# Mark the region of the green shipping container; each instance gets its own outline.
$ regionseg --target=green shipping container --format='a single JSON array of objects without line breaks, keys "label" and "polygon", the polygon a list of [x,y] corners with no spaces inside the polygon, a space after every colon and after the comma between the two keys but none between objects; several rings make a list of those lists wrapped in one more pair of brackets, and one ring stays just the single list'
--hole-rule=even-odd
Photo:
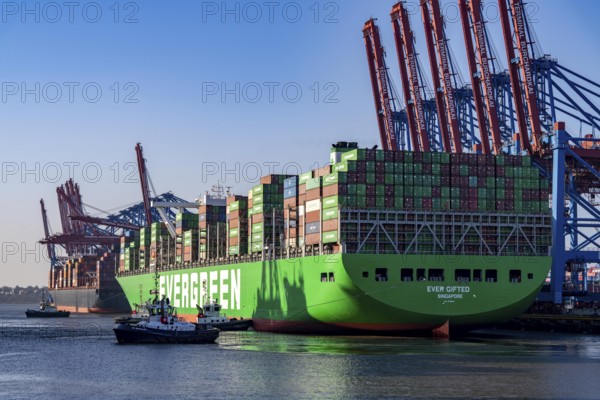
[{"label": "green shipping container", "polygon": [[322,205],[323,203],[323,209],[329,208],[336,207],[340,204],[340,201],[339,196],[335,195],[336,196],[332,196],[323,198]]},{"label": "green shipping container", "polygon": [[300,175],[298,180],[299,182],[299,184],[305,184],[308,180],[313,178],[313,173],[314,172],[310,171]]},{"label": "green shipping container", "polygon": [[325,243],[337,243],[338,241],[338,232],[337,230],[335,231],[322,232],[322,242]]},{"label": "green shipping container", "polygon": [[323,186],[328,186],[340,183],[346,183],[347,181],[347,174],[344,172],[337,172],[339,173],[335,173],[328,175],[324,176],[322,180]]},{"label": "green shipping container", "polygon": [[365,149],[353,149],[343,153],[341,157],[342,161],[349,160],[364,160],[365,158]]},{"label": "green shipping container", "polygon": [[264,228],[264,227],[263,223],[257,223],[252,225],[252,233],[256,233],[263,232]]},{"label": "green shipping container", "polygon": [[307,180],[306,183],[306,190],[316,189],[321,187],[321,178],[319,177],[317,178],[312,178]]},{"label": "green shipping container", "polygon": [[332,208],[324,209],[322,212],[322,219],[325,220],[329,220],[338,218],[339,213],[339,209],[338,207],[334,207]]}]

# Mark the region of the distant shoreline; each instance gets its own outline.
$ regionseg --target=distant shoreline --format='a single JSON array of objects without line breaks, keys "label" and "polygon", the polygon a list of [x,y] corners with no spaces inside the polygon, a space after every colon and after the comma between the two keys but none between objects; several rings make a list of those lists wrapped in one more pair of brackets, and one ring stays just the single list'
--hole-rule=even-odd
[{"label": "distant shoreline", "polygon": [[36,286],[34,287],[18,287],[12,288],[4,286],[5,287],[0,288],[0,304],[32,304],[39,303],[42,299],[42,293],[47,293],[47,288],[45,287],[40,288]]}]

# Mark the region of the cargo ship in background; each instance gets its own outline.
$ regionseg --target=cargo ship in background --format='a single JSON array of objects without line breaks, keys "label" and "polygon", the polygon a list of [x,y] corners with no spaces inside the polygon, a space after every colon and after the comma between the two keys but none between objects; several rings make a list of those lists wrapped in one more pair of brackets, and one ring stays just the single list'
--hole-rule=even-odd
[{"label": "cargo ship in background", "polygon": [[115,277],[115,268],[118,262],[118,252],[108,252],[101,255],[88,255],[66,259],[63,265],[53,267],[50,272],[49,285],[49,290],[58,306],[67,311],[78,313],[121,313],[130,311],[129,304]]},{"label": "cargo ship in background", "polygon": [[196,214],[178,214],[176,221],[177,236],[172,239],[162,222],[122,237],[118,280],[131,306],[149,299],[158,272],[160,295],[169,298],[181,317],[195,321],[197,308],[206,298],[218,301],[228,316],[253,319],[256,331],[319,333],[396,333],[445,329],[470,329],[506,321],[522,313],[534,300],[550,270],[551,217],[549,211],[549,184],[527,156],[434,153],[362,149],[355,143],[340,142],[332,148],[328,166],[296,176],[267,175],[244,196],[229,196],[226,200],[207,198]]}]

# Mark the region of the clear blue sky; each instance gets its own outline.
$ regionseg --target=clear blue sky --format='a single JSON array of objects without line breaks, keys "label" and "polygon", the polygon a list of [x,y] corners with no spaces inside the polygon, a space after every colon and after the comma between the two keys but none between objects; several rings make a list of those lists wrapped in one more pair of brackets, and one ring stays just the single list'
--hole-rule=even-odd
[{"label": "clear blue sky", "polygon": [[[86,203],[105,210],[141,201],[139,185],[126,179],[135,160],[134,145],[142,141],[150,173],[159,193],[170,190],[190,201],[218,181],[218,176],[206,173],[216,167],[218,172],[229,169],[226,184],[242,194],[252,186],[257,164],[265,175],[272,164],[299,166],[304,170],[327,161],[330,143],[340,140],[353,140],[365,146],[377,143],[378,136],[361,28],[369,17],[378,17],[393,76],[398,76],[389,16],[393,1],[284,2],[120,1],[116,1],[76,2],[74,7],[42,0],[0,4],[0,79],[2,86],[0,109],[2,178],[0,204],[1,240],[0,285],[46,284],[48,265],[34,248],[43,234],[38,199],[45,198],[54,233],[60,230],[55,188],[68,178],[71,164]],[[600,1],[539,0],[531,5],[543,50],[583,74],[600,82],[598,41]],[[466,72],[460,23],[447,23],[453,49]],[[412,17],[422,61],[428,70],[420,14]],[[503,61],[503,49],[497,21],[489,24]],[[455,10],[455,0],[442,2],[447,10]],[[487,1],[492,20],[496,1]],[[232,92],[221,97],[222,84]]]}]

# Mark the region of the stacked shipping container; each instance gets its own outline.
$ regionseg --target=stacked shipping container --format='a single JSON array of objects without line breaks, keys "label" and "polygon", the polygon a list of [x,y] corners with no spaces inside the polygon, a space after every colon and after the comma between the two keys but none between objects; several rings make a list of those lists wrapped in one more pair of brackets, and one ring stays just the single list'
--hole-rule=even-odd
[{"label": "stacked shipping container", "polygon": [[248,246],[248,197],[242,196],[231,196],[227,198],[227,220],[228,226],[227,235],[228,245],[227,243],[228,255],[235,256],[247,254]]},{"label": "stacked shipping container", "polygon": [[199,214],[189,213],[179,213],[176,217],[176,237],[177,235],[176,259],[176,263],[198,261],[199,224]]},{"label": "stacked shipping container", "polygon": [[[450,240],[447,231],[452,221],[443,222],[434,233],[421,232],[418,250],[413,247],[413,240],[419,233],[413,222],[424,215],[443,216],[447,214],[473,216],[474,225],[481,223],[479,217],[493,215],[502,227],[500,231],[484,224],[464,237],[467,247],[462,249],[473,255],[483,239],[498,249],[510,249],[510,237],[513,227],[497,217],[506,214],[509,222],[513,215],[548,215],[549,183],[539,175],[530,158],[510,155],[493,156],[474,154],[422,153],[385,151],[344,146],[337,146],[331,151],[331,165],[295,176],[283,175],[267,175],[249,191],[248,196],[231,196],[226,199],[207,198],[197,214],[178,214],[176,230],[181,246],[173,258],[160,262],[163,266],[172,261],[194,262],[223,257],[262,253],[265,249],[302,248],[306,246],[325,245],[337,249],[344,244],[346,251],[387,252],[405,251],[428,252],[433,250],[438,236]],[[374,243],[362,222],[347,216],[351,210],[402,211],[408,223],[399,227],[396,219],[394,238],[390,243]],[[149,244],[151,252],[150,264],[156,263],[159,242],[168,240],[169,236],[163,224],[153,224],[149,232],[150,240],[146,240],[147,232],[142,230],[140,235],[122,239],[121,271],[130,271],[135,261],[135,245],[140,245],[140,264],[145,267],[143,251]],[[549,231],[532,232],[536,242],[549,246]]]},{"label": "stacked shipping container", "polygon": [[274,242],[278,247],[280,236],[283,240],[283,219],[284,181],[291,176],[287,175],[269,175],[261,178],[260,184],[253,187],[249,193],[248,224],[249,233],[248,253],[257,253],[262,252],[265,245],[272,245]]},{"label": "stacked shipping container", "polygon": [[226,236],[226,201],[221,199],[213,199],[212,204],[207,204],[199,206],[199,236],[200,240],[199,249],[199,258],[204,259],[213,258],[217,258],[225,255],[227,243]]}]

